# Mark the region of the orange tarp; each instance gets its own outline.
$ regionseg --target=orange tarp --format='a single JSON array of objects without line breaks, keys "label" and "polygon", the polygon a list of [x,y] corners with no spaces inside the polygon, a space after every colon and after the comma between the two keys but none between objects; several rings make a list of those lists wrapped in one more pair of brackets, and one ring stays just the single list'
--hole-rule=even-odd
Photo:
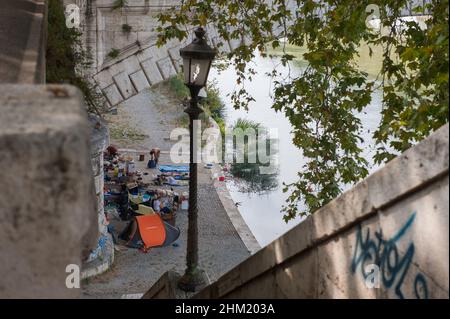
[{"label": "orange tarp", "polygon": [[166,236],[165,228],[163,222],[161,218],[158,214],[151,214],[153,215],[142,216],[136,217],[141,237],[146,247],[147,248],[160,246],[164,243]]}]

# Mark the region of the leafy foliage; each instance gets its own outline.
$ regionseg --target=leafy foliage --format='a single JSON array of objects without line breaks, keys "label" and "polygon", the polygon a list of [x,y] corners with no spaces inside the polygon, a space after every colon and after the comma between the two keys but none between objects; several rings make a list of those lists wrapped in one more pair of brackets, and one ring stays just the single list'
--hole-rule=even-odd
[{"label": "leafy foliage", "polygon": [[[446,1],[433,1],[427,7],[432,14],[431,18],[426,21],[426,29],[422,30],[416,22],[406,22],[406,27],[401,29],[392,28],[389,36],[380,37],[373,40],[373,44],[381,44],[385,49],[382,73],[383,77],[383,104],[382,121],[374,136],[380,146],[374,160],[380,162],[392,159],[395,154],[388,150],[404,151],[444,124],[448,122],[449,110],[449,51],[448,0]],[[395,23],[392,16],[383,20],[386,26]],[[392,58],[393,54],[396,59]]]},{"label": "leafy foliage", "polygon": [[122,31],[125,33],[130,33],[132,29],[132,28],[133,27],[128,24],[122,24]]},{"label": "leafy foliage", "polygon": [[115,0],[112,6],[112,10],[115,10],[123,8],[127,6],[128,4],[128,0]]},{"label": "leafy foliage", "polygon": [[190,94],[189,90],[184,83],[183,78],[183,77],[180,73],[179,75],[171,77],[168,81],[169,82],[169,86],[174,93],[176,97],[182,100],[189,98]]},{"label": "leafy foliage", "polygon": [[[358,116],[370,102],[373,91],[380,86],[383,92],[382,120],[374,135],[378,147],[374,160],[378,163],[388,161],[447,122],[449,113],[448,80],[448,0],[432,0],[423,8],[414,8],[415,12],[428,12],[432,17],[426,21],[426,28],[421,28],[418,22],[410,21],[399,23],[402,10],[411,2],[406,0],[291,0],[275,0],[271,1],[253,0],[186,0],[178,7],[159,14],[158,43],[163,44],[174,38],[181,40],[187,37],[194,26],[213,26],[222,40],[219,47],[226,42],[239,42],[239,46],[232,52],[221,57],[234,66],[237,76],[237,87],[231,98],[236,108],[247,108],[254,100],[245,89],[245,84],[257,71],[252,63],[255,54],[270,55],[270,49],[283,48],[287,45],[305,48],[303,58],[308,62],[305,71],[299,76],[280,77],[276,67],[271,74],[276,80],[273,94],[274,100],[273,109],[284,113],[293,125],[294,144],[301,149],[307,162],[298,174],[298,181],[285,186],[285,191],[290,193],[284,212],[286,222],[298,215],[308,215],[327,203],[341,192],[345,185],[352,184],[368,176],[368,160],[361,156],[362,132],[363,128]],[[354,63],[358,57],[358,48],[362,45],[383,46],[383,60],[377,79],[372,79]],[[381,27],[378,31],[368,27],[365,22],[369,14],[366,10],[371,4],[376,4],[380,10]],[[289,67],[295,57],[284,49],[280,59],[282,65]],[[299,208],[301,202],[306,203],[306,209]]]},{"label": "leafy foliage", "polygon": [[46,56],[46,83],[64,83],[71,84],[79,88],[83,93],[89,112],[101,115],[105,110],[103,109],[104,103],[104,98],[102,94],[97,92],[94,87],[80,71],[90,67],[91,63],[91,59],[88,53],[84,51],[81,45],[81,33],[75,28],[68,29],[66,25],[63,5],[61,0],[48,0],[48,34]]},{"label": "leafy foliage", "polygon": [[[203,123],[209,123],[210,116],[218,124],[223,136],[225,133],[225,105],[220,97],[219,90],[216,82],[210,82],[206,88],[206,97],[201,100],[200,104],[204,111],[200,116]],[[184,83],[184,78],[183,74],[178,74],[177,76],[171,77],[168,81],[169,86],[171,90],[179,100],[187,100],[190,96],[190,92]]]},{"label": "leafy foliage", "polygon": [[[251,156],[250,149],[258,153],[258,143],[252,147],[248,144],[253,141],[247,140],[245,142],[244,155],[245,161],[242,163],[231,163],[230,173],[233,175],[235,184],[238,188],[240,192],[249,193],[265,193],[273,190],[278,187],[278,178],[277,180],[278,171],[271,174],[260,174],[260,166],[268,166],[256,160],[256,163],[250,163],[247,159]],[[261,125],[256,122],[240,118],[237,119],[232,128],[234,130],[238,129],[244,132],[249,129],[255,131],[257,136],[261,133],[265,134],[265,129],[261,129]],[[252,155],[257,158],[256,154]]]},{"label": "leafy foliage", "polygon": [[107,55],[109,58],[114,59],[118,57],[120,53],[120,50],[115,48],[112,48]]},{"label": "leafy foliage", "polygon": [[225,105],[220,96],[219,90],[216,82],[209,82],[206,91],[207,95],[203,100],[202,98],[201,104],[205,110],[205,113],[209,116],[211,116],[218,124],[224,121],[225,115]]}]

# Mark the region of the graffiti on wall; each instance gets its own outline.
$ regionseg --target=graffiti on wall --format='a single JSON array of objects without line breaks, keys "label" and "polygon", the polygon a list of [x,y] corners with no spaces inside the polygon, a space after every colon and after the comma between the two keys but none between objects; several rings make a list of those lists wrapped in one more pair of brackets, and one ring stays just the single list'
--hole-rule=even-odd
[{"label": "graffiti on wall", "polygon": [[387,289],[394,289],[396,295],[402,299],[411,294],[419,299],[424,299],[428,298],[428,289],[425,276],[421,273],[415,274],[413,285],[410,291],[405,292],[404,281],[412,263],[415,252],[415,246],[413,242],[409,243],[408,247],[404,253],[400,252],[397,247],[397,243],[403,238],[413,224],[417,213],[413,213],[402,227],[397,232],[391,239],[385,239],[381,230],[375,232],[373,237],[369,228],[364,233],[360,225],[358,227],[354,252],[351,267],[352,272],[355,273],[359,270],[365,279],[374,274],[367,269],[373,269],[372,265],[376,265],[379,270],[379,279],[381,284]]}]

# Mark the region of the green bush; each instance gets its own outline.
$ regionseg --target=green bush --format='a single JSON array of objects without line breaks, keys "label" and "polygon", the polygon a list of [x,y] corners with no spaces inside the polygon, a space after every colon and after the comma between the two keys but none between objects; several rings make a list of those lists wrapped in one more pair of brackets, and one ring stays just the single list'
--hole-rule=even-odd
[{"label": "green bush", "polygon": [[130,33],[132,29],[132,26],[131,26],[127,24],[122,24],[122,31],[125,33]]},{"label": "green bush", "polygon": [[261,127],[260,123],[255,122],[250,120],[239,118],[235,123],[233,126],[234,129],[241,129],[244,131],[248,129],[252,129],[257,130]]},{"label": "green bush", "polygon": [[120,53],[120,50],[116,49],[117,48],[112,48],[110,52],[106,55],[112,59],[114,59],[118,57]]},{"label": "green bush", "polygon": [[71,84],[79,88],[83,94],[87,105],[87,110],[99,115],[103,112],[104,98],[101,93],[96,92],[93,86],[84,76],[81,71],[87,68],[91,65],[91,59],[88,53],[82,47],[80,39],[81,33],[75,28],[67,28],[62,1],[58,0],[48,0],[48,34],[46,54],[46,82],[58,84],[64,83]]},{"label": "green bush", "polygon": [[169,86],[172,92],[174,92],[175,96],[180,99],[184,99],[189,98],[190,94],[189,90],[184,83],[183,77],[182,73],[178,75],[173,77],[169,79]]},{"label": "green bush", "polygon": [[128,5],[128,0],[115,0],[112,7],[112,10],[120,9],[123,8]]},{"label": "green bush", "polygon": [[225,118],[225,111],[226,107],[220,96],[219,90],[216,82],[210,82],[207,87],[207,96],[202,102],[203,107],[207,110],[213,119],[217,122]]},{"label": "green bush", "polygon": [[[244,151],[244,156],[245,160],[244,163],[235,163],[231,164],[230,173],[235,177],[234,181],[240,192],[257,193],[266,193],[274,190],[279,186],[277,177],[278,172],[271,174],[260,174],[260,167],[267,165],[260,163],[257,159],[256,163],[249,163],[248,156],[249,158],[249,146],[247,140]],[[256,131],[257,137],[259,132],[258,129],[262,128],[260,124],[256,122],[240,118],[233,124],[233,129],[240,129],[245,132],[248,129],[253,129]],[[258,153],[258,144],[255,148]]]},{"label": "green bush", "polygon": [[[218,125],[223,137],[225,134],[225,110],[226,108],[224,102],[221,100],[218,87],[216,82],[212,82],[208,84],[206,91],[207,91],[207,97],[203,99],[200,104],[204,111],[200,116],[203,123],[209,124],[210,118],[214,119]],[[183,100],[190,98],[190,94],[189,90],[184,83],[184,74],[179,74],[173,77],[168,80],[169,89],[172,91],[176,98]]]}]

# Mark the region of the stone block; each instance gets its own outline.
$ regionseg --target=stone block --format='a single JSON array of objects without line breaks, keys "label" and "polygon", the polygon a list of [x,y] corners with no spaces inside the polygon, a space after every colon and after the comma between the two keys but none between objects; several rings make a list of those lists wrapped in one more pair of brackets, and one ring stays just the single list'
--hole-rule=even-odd
[{"label": "stone block", "polygon": [[150,87],[150,85],[143,71],[141,70],[138,71],[130,75],[130,78],[134,86],[138,92],[140,92]]},{"label": "stone block", "polygon": [[140,70],[140,65],[139,61],[135,55],[133,55],[120,62],[122,64],[124,72],[127,74],[131,74]]},{"label": "stone block", "polygon": [[145,48],[147,49],[144,49],[138,53],[137,52],[136,56],[140,62],[143,62],[147,60],[152,58],[152,53],[150,48]]},{"label": "stone block", "polygon": [[81,261],[95,244],[98,233],[95,194],[90,156],[90,130],[81,92],[70,86],[50,86],[4,85],[0,88],[0,168],[0,178],[4,183],[0,198],[0,272],[7,275],[0,278],[0,298],[74,298],[80,296],[80,289],[67,289],[66,284],[66,266],[73,264],[81,266]]},{"label": "stone block", "polygon": [[243,282],[248,281],[255,277],[256,274],[266,271],[273,267],[282,263],[312,245],[311,223],[312,219],[307,219],[297,227],[287,232],[287,233],[253,255],[259,258],[251,258],[244,262],[245,266],[241,271],[241,277]]},{"label": "stone block", "polygon": [[[314,248],[317,252],[317,264],[318,270],[316,283],[317,287],[317,298],[336,298],[340,299],[347,298],[377,298],[379,290],[366,285],[366,280],[362,273],[366,271],[366,266],[376,262],[372,255],[366,255],[367,251],[365,246],[360,243],[358,234],[362,234],[364,239],[368,232],[373,239],[379,228],[378,218],[374,217],[362,223],[361,227],[357,226],[346,232],[341,234]],[[360,258],[365,257],[372,256],[372,258]],[[361,233],[357,230],[361,229]]]},{"label": "stone block", "polygon": [[114,106],[118,104],[124,100],[124,99],[115,84],[113,84],[107,87],[108,88],[103,89],[103,91],[108,101],[111,105],[112,106]]},{"label": "stone block", "polygon": [[157,47],[156,45],[150,47],[149,49],[151,53],[152,58],[156,60],[160,60],[166,58],[167,56],[167,47],[166,49],[167,43],[166,45],[161,47]]},{"label": "stone block", "polygon": [[138,36],[136,32],[124,33],[122,30],[122,24],[124,23],[116,24],[116,26],[118,26],[120,30],[111,32],[109,41],[112,41],[109,43],[112,43],[112,47],[120,49],[133,44],[134,43],[138,40]]},{"label": "stone block", "polygon": [[[142,297],[142,299],[187,299],[193,296],[195,293],[182,291],[178,286],[178,282],[182,276],[178,273],[172,270],[170,270],[162,275],[158,280]],[[210,280],[208,275],[205,271],[201,271],[200,277],[201,276],[205,285],[210,285]],[[197,288],[197,289],[201,289],[201,286]]]},{"label": "stone block", "polygon": [[98,194],[102,191],[103,181],[103,176],[101,175],[94,177],[95,185],[96,194]]},{"label": "stone block", "polygon": [[278,291],[277,295],[281,298],[316,298],[317,294],[317,279],[319,270],[317,266],[317,251],[311,250],[306,252],[300,257],[295,258],[277,268],[276,275],[276,288]]},{"label": "stone block", "polygon": [[[393,281],[391,288],[387,292],[387,298],[398,298],[401,293],[406,298],[449,298],[449,265],[448,261],[449,251],[448,229],[449,225],[449,206],[448,202],[449,186],[448,176],[432,186],[423,190],[401,202],[380,212],[380,228],[382,232],[383,240],[388,242],[387,248],[383,252],[385,256],[390,258],[390,264],[396,268],[389,276]],[[385,272],[388,264],[383,264]]]},{"label": "stone block", "polygon": [[167,57],[158,61],[157,62],[158,67],[162,74],[164,79],[166,80],[176,75],[177,73],[176,69],[175,69],[170,57]]},{"label": "stone block", "polygon": [[169,55],[172,61],[177,73],[182,71],[182,59],[179,52],[181,47],[177,46],[168,50]]},{"label": "stone block", "polygon": [[109,70],[107,69],[105,69],[93,76],[93,77],[97,84],[101,89],[104,89],[114,83],[113,82],[112,76]]},{"label": "stone block", "polygon": [[274,272],[269,272],[259,277],[257,281],[253,281],[245,285],[241,286],[234,290],[228,295],[226,295],[222,298],[229,299],[250,299],[281,298],[278,291],[277,286],[276,277]]},{"label": "stone block", "polygon": [[153,59],[149,59],[141,63],[142,67],[143,70],[147,78],[151,85],[157,84],[158,83],[164,80],[156,64]]},{"label": "stone block", "polygon": [[[349,190],[322,208],[314,214],[313,222],[314,240],[319,240],[330,236],[345,227],[350,223],[364,216],[375,214],[375,209],[370,201],[367,181],[362,181],[353,188]],[[333,218],[329,217],[333,214]]]},{"label": "stone block", "polygon": [[137,37],[138,41],[145,41],[151,37],[153,34],[154,36],[154,32],[148,31],[140,31],[142,32],[137,32]]},{"label": "stone block", "polygon": [[449,150],[448,146],[449,136],[449,126],[447,124],[431,135],[427,140],[408,150],[398,157],[390,162],[366,179],[369,186],[368,191],[370,195],[370,201],[374,207],[380,207],[391,201],[398,199],[410,190],[415,188],[429,181],[440,174],[448,173],[449,163]]},{"label": "stone block", "polygon": [[119,62],[120,63],[115,63],[111,64],[106,67],[109,71],[112,77],[116,76],[116,75],[121,73],[125,71],[124,66],[123,64]]},{"label": "stone block", "polygon": [[136,92],[133,86],[127,73],[123,72],[121,72],[113,77],[115,83],[121,94],[124,98],[125,99],[127,99],[135,94]]}]

